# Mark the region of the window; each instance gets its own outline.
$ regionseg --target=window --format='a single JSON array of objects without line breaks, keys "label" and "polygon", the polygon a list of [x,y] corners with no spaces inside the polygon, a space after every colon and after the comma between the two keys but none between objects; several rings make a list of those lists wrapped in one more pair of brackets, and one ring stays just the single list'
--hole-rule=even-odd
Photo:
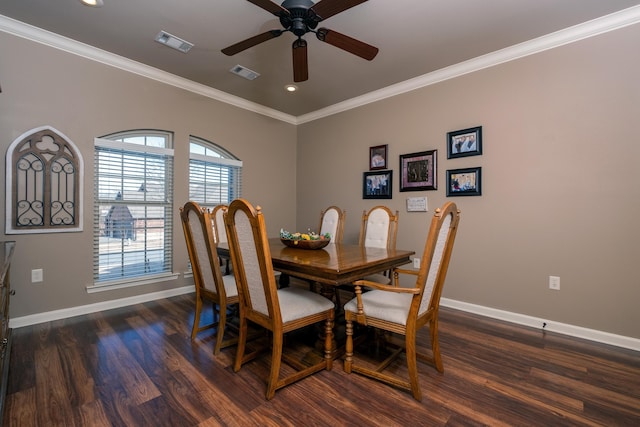
[{"label": "window", "polygon": [[242,163],[230,153],[214,144],[201,138],[190,136],[189,190],[189,199],[211,208],[220,204],[229,204],[233,199],[241,197],[242,181]]},{"label": "window", "polygon": [[173,176],[173,135],[169,132],[143,130],[118,133],[95,140],[95,162],[94,261],[94,288],[148,280],[172,274]]},{"label": "window", "polygon": [[60,132],[49,126],[43,126],[24,133],[13,142],[7,151],[6,188],[6,234],[44,233],[82,231],[82,204],[83,160],[74,144]]}]

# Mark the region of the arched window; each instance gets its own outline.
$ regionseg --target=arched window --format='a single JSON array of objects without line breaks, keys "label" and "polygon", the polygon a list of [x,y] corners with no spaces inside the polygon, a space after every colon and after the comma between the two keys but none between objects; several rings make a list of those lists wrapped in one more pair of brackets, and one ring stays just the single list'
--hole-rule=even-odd
[{"label": "arched window", "polygon": [[173,133],[154,130],[136,130],[111,134],[95,140],[94,264],[94,282],[93,291],[106,287],[113,288],[151,281],[156,282],[164,277],[173,279],[172,268],[173,190]]},{"label": "arched window", "polygon": [[30,130],[17,138],[10,146],[6,155],[6,234],[20,234],[82,231],[83,219],[82,210],[83,161],[76,147],[69,138],[50,126],[45,126]]},{"label": "arched window", "polygon": [[229,204],[233,199],[241,197],[242,183],[242,162],[226,150],[211,142],[191,135],[190,140],[189,185],[189,199],[197,202],[204,206],[211,207],[221,204]]}]

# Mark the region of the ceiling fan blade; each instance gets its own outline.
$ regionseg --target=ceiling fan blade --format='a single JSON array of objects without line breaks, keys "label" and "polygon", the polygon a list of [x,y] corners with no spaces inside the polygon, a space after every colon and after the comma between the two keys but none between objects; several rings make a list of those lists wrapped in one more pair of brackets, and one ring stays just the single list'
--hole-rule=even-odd
[{"label": "ceiling fan blade", "polygon": [[367,1],[368,0],[321,0],[314,5],[310,8],[318,15],[319,21],[324,20],[341,12],[350,8],[358,5]]},{"label": "ceiling fan blade", "polygon": [[283,31],[281,30],[271,30],[266,32],[252,37],[223,49],[222,48],[222,52],[226,55],[231,56],[256,45],[274,38],[280,36]]},{"label": "ceiling fan blade", "polygon": [[378,48],[365,43],[335,31],[324,28],[319,28],[316,34],[317,38],[322,41],[365,59],[370,61],[375,58],[379,50]]},{"label": "ceiling fan blade", "polygon": [[282,13],[289,15],[290,13],[287,9],[269,0],[248,0],[248,1],[261,8],[279,17]]},{"label": "ceiling fan blade", "polygon": [[293,62],[294,82],[300,82],[308,80],[308,67],[307,46],[307,42],[300,38],[293,42],[292,49],[293,58]]}]

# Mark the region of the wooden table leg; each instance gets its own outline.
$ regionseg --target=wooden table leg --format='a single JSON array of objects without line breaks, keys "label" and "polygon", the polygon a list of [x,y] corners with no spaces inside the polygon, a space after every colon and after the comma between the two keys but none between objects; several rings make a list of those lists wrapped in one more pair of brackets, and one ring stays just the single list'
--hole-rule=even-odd
[{"label": "wooden table leg", "polygon": [[[321,295],[334,302],[335,294],[335,286],[331,285],[316,283],[315,285],[320,287],[320,295]],[[335,328],[336,323],[334,321],[334,331],[332,335],[331,340],[330,353],[333,360],[340,356],[340,352],[338,348],[336,339]],[[324,351],[325,339],[327,338],[326,333],[323,326],[319,331],[317,340],[315,346],[316,350],[322,352]]]}]

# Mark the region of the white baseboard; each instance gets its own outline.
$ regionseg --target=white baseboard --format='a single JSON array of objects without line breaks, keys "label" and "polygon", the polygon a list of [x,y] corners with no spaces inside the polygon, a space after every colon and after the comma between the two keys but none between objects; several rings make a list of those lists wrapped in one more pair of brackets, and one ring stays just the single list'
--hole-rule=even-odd
[{"label": "white baseboard", "polygon": [[10,318],[10,328],[16,328],[57,320],[63,319],[86,314],[142,303],[189,293],[195,291],[193,285],[161,291],[149,293],[136,296],[86,305],[52,311],[14,318]]},{"label": "white baseboard", "polygon": [[[441,305],[447,307],[488,317],[513,323],[593,341],[633,350],[640,351],[640,339],[623,336],[548,320],[492,308],[445,298],[441,298]],[[178,288],[131,297],[42,313],[14,318],[10,318],[10,327],[16,328],[102,311],[175,296],[194,292],[194,286],[186,286]]]},{"label": "white baseboard", "polygon": [[581,327],[516,313],[501,310],[454,300],[445,298],[441,298],[441,305],[447,307],[513,323],[531,327],[538,329],[562,334],[633,350],[640,351],[640,339],[633,338]]}]

